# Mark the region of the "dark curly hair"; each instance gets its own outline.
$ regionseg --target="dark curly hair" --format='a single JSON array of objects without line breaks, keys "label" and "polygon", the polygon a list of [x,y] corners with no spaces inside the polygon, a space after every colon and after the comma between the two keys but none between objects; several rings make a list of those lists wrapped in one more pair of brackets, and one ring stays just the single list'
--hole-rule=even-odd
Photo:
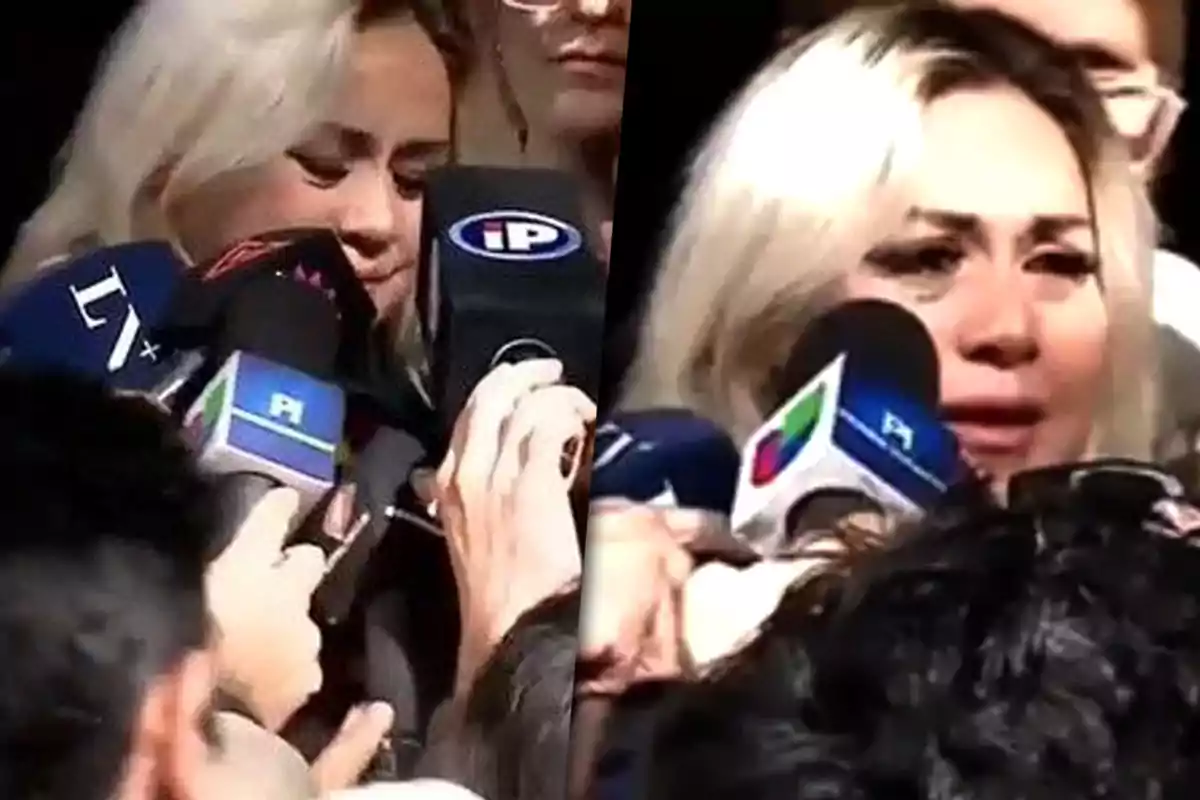
[{"label": "dark curly hair", "polygon": [[858,555],[852,569],[818,586],[798,588],[785,598],[758,640],[706,682],[680,689],[653,739],[649,796],[662,800],[1030,800],[1138,800],[1194,797],[1200,790],[1200,549],[1187,537],[1173,534],[1151,507],[1143,480],[1131,478],[1130,493],[1112,475],[1102,483],[1039,493],[1016,510],[989,502],[983,493],[964,493],[884,546]]},{"label": "dark curly hair", "polygon": [[571,731],[580,603],[578,589],[548,598],[524,613],[510,629],[482,669],[465,700],[460,728],[428,750],[420,770],[423,775],[448,779],[485,797],[500,800],[557,800],[567,797],[568,771],[571,758]]}]

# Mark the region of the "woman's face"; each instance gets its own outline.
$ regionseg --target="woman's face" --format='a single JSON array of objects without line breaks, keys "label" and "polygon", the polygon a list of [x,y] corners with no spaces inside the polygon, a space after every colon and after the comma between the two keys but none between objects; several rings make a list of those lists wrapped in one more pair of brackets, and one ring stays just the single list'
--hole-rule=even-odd
[{"label": "woman's face", "polygon": [[905,306],[922,320],[934,338],[940,359],[942,411],[974,467],[999,480],[1025,469],[1079,459],[1087,452],[1093,421],[1105,388],[1108,318],[1097,275],[1097,254],[1085,178],[1068,140],[1050,117],[1012,89],[992,88],[952,93],[930,105],[926,112],[924,157],[915,179],[913,207],[901,232],[876,246],[847,282],[854,298],[882,298]]},{"label": "woman's face", "polygon": [[556,92],[551,106],[555,128],[578,138],[615,135],[620,130],[629,36],[629,25],[632,0],[561,0],[556,9],[534,12],[534,19],[556,79]]},{"label": "woman's face", "polygon": [[180,243],[194,260],[203,261],[240,239],[268,231],[292,227],[322,227],[335,230],[353,267],[369,292],[381,317],[395,310],[412,292],[418,250],[422,194],[426,172],[447,161],[450,151],[451,84],[445,62],[423,29],[412,21],[398,20],[373,25],[358,34],[347,79],[326,119],[306,139],[264,166],[221,177],[195,192],[170,212]]}]

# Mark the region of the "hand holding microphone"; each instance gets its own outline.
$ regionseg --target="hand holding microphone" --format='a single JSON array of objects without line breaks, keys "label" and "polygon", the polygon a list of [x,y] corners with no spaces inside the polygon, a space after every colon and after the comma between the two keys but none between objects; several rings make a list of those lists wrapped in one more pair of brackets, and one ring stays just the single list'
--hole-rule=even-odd
[{"label": "hand holding microphone", "polygon": [[[551,359],[499,365],[476,386],[454,428],[449,451],[433,479],[425,475],[418,488],[443,525],[459,595],[464,635],[459,658],[459,687],[466,688],[493,648],[522,613],[580,579],[582,564],[569,493],[579,471],[582,447],[571,447],[585,440],[596,413],[594,404],[580,390],[559,384],[563,374],[562,364]],[[564,452],[576,452],[575,463],[564,469]]]},{"label": "hand holding microphone", "polygon": [[[297,520],[300,500],[296,490],[281,488],[270,491],[254,506],[228,546],[210,566],[206,578],[208,602],[217,631],[219,681],[223,690],[240,702],[255,720],[271,731],[277,731],[321,688],[323,677],[319,659],[321,633],[309,614],[312,596],[331,567],[319,547],[310,544],[288,545]],[[393,710],[385,703],[374,702],[351,708],[333,740],[311,765],[313,784],[323,793],[355,785],[393,725]]]},{"label": "hand holding microphone", "polygon": [[675,679],[686,672],[681,609],[683,588],[696,563],[688,548],[688,541],[713,523],[705,512],[611,500],[592,504],[587,536],[586,559],[588,576],[581,588],[581,605],[586,611],[580,619],[578,685],[584,694],[618,696],[634,683]]},{"label": "hand holding microphone", "polygon": [[582,588],[585,613],[581,620],[578,683],[583,694],[618,696],[633,684],[694,677],[753,639],[763,621],[770,615],[788,588],[830,564],[842,551],[833,533],[804,557],[781,560],[763,560],[739,567],[716,559],[697,568],[692,552],[696,540],[712,537],[713,514],[695,509],[604,501],[594,505],[589,525],[586,580]]},{"label": "hand holding microphone", "polygon": [[209,607],[216,624],[221,685],[269,729],[277,730],[321,687],[322,677],[318,656],[321,644],[320,632],[308,615],[312,596],[326,571],[326,560],[320,549],[312,545],[285,546],[300,507],[297,493],[287,488],[270,491],[252,510],[221,555],[210,565],[206,579]]}]

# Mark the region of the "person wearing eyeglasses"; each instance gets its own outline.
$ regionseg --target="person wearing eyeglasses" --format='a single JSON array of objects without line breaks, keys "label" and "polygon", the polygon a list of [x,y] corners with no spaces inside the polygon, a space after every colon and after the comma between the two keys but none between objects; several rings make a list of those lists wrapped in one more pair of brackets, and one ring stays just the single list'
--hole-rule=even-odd
[{"label": "person wearing eyeglasses", "polygon": [[523,14],[536,31],[543,47],[543,55],[551,70],[553,89],[548,122],[560,144],[564,165],[574,170],[585,181],[591,212],[598,219],[607,239],[611,229],[620,136],[632,0],[495,0],[503,9]]},{"label": "person wearing eyeglasses", "polygon": [[992,8],[1021,20],[1076,55],[1099,92],[1115,129],[1128,142],[1135,172],[1147,180],[1155,178],[1167,145],[1187,104],[1180,95],[1185,49],[1186,10],[1184,0],[1089,0],[1084,14],[1079,3],[1068,0],[950,0],[951,4],[966,8]]},{"label": "person wearing eyeglasses", "polygon": [[[949,5],[966,9],[992,9],[1019,20],[1077,56],[1104,103],[1113,127],[1128,143],[1134,171],[1149,182],[1157,176],[1169,143],[1187,104],[1181,93],[1186,46],[1187,3],[1183,0],[1090,0],[1085,5],[1073,0],[943,0]],[[797,0],[783,0],[788,40],[821,22],[854,7],[893,5],[897,0]]]}]

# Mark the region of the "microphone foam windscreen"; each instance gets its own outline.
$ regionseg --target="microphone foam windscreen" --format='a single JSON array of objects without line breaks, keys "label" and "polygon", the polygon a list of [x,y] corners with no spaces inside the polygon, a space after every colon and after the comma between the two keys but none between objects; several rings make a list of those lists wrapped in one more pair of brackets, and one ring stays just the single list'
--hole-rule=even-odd
[{"label": "microphone foam windscreen", "polygon": [[778,375],[778,399],[780,403],[808,383],[817,373],[840,355],[846,354],[849,368],[875,382],[885,383],[923,405],[936,407],[939,397],[939,361],[932,337],[918,318],[898,305],[880,300],[855,300],[839,306],[815,319],[806,330]]},{"label": "microphone foam windscreen", "polygon": [[339,323],[337,309],[321,294],[284,276],[247,283],[231,301],[225,311],[218,331],[217,348],[222,358],[238,350],[246,351],[320,379],[331,379],[335,375],[339,342]]}]

